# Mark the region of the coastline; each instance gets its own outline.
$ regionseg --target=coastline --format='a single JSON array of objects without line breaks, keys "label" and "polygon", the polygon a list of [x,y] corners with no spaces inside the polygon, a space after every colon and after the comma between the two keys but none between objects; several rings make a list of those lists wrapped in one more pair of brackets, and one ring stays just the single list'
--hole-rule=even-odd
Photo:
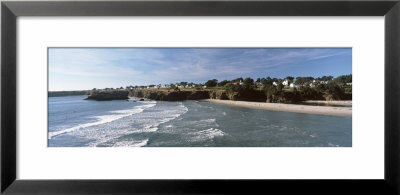
[{"label": "coastline", "polygon": [[321,106],[308,105],[294,104],[272,103],[257,102],[241,101],[223,100],[211,99],[207,99],[203,101],[206,101],[216,103],[242,107],[267,110],[276,111],[293,112],[297,113],[316,114],[320,115],[339,116],[352,117],[352,107],[343,107]]},{"label": "coastline", "polygon": [[332,101],[316,100],[307,100],[303,102],[306,103],[313,103],[318,104],[335,105],[348,106],[352,106],[352,100],[346,100],[336,101]]}]

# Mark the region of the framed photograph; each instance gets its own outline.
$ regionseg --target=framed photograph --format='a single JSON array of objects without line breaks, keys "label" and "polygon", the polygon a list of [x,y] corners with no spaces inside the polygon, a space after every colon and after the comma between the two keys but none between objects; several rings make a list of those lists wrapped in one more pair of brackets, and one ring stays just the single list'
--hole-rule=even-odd
[{"label": "framed photograph", "polygon": [[272,190],[285,194],[299,193],[318,194],[329,189],[328,194],[342,193],[342,189],[357,193],[396,194],[400,193],[398,144],[399,140],[398,105],[399,41],[400,6],[398,0],[380,1],[265,1],[2,1],[1,6],[1,90],[1,192],[7,194],[35,193],[44,194],[136,194],[153,193],[214,194],[255,193]]},{"label": "framed photograph", "polygon": [[[352,48],[166,48],[162,48],[48,48],[48,147],[226,147],[352,147]],[[295,76],[283,76],[288,73]],[[113,82],[117,86],[108,86]]]}]

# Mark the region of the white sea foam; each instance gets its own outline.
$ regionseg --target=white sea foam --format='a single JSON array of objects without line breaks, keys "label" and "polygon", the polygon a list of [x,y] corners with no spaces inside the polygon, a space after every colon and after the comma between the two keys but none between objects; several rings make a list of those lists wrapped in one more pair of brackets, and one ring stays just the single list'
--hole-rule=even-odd
[{"label": "white sea foam", "polygon": [[183,110],[185,114],[188,110],[189,109],[185,106],[184,106],[182,102],[180,102],[178,107],[184,108],[183,109]]},{"label": "white sea foam", "polygon": [[308,135],[313,138],[317,137],[318,136],[314,134],[310,134],[312,135]]},{"label": "white sea foam", "polygon": [[88,123],[77,125],[77,126],[62,130],[58,131],[49,132],[48,135],[48,139],[50,139],[55,136],[56,136],[81,129],[97,125],[103,124],[117,120],[131,115],[143,112],[146,109],[152,107],[156,105],[155,103],[150,103],[152,104],[147,104],[134,107],[133,109],[125,110],[111,111],[112,115],[108,115],[96,116],[92,118],[98,119],[94,122]]},{"label": "white sea foam", "polygon": [[180,102],[178,106],[178,107],[183,109],[179,110],[176,110],[179,112],[175,114],[173,114],[167,117],[157,121],[157,120],[152,123],[145,125],[143,129],[135,131],[134,132],[134,133],[149,132],[154,132],[158,130],[159,125],[163,124],[164,123],[168,122],[177,118],[188,111],[188,108],[185,106]]},{"label": "white sea foam", "polygon": [[210,128],[208,129],[202,130],[194,133],[195,136],[193,137],[195,138],[194,141],[201,141],[215,138],[216,137],[222,136],[226,135],[226,133],[219,129],[215,128]]},{"label": "white sea foam", "polygon": [[214,118],[210,118],[212,119],[206,119],[194,121],[189,121],[187,122],[189,126],[203,127],[204,129],[204,127],[215,126],[220,126],[216,123],[216,119]]},{"label": "white sea foam", "polygon": [[[187,108],[181,104],[177,106],[175,106],[179,109],[163,109],[159,110],[159,108],[154,109],[153,111],[137,117],[136,116],[133,122],[135,127],[131,126],[131,122],[114,124],[111,128],[111,130],[108,126],[102,129],[97,129],[93,128],[88,131],[82,132],[85,137],[92,140],[89,144],[90,147],[102,146],[117,147],[131,147],[145,146],[148,140],[144,140],[140,141],[136,140],[132,140],[132,136],[123,138],[126,134],[127,135],[138,133],[145,133],[154,132],[158,130],[159,125],[165,123],[169,121],[177,118],[181,115],[187,112]],[[123,125],[128,125],[121,128],[114,125]],[[124,113],[124,111],[117,111],[117,113]],[[142,127],[138,126],[138,124],[142,124]],[[82,133],[79,131],[74,131],[77,133]]]},{"label": "white sea foam", "polygon": [[128,141],[121,141],[117,142],[112,146],[115,147],[141,147],[146,146],[149,140],[150,139],[146,139],[142,140]]},{"label": "white sea foam", "polygon": [[340,146],[335,144],[329,143],[328,142],[328,146],[331,147],[338,147]]},{"label": "white sea foam", "polygon": [[226,133],[219,129],[215,128],[211,128],[203,130],[193,133],[193,136],[191,140],[196,142],[197,141],[202,141],[206,140],[213,139],[216,137],[218,137],[222,136],[227,135]]}]

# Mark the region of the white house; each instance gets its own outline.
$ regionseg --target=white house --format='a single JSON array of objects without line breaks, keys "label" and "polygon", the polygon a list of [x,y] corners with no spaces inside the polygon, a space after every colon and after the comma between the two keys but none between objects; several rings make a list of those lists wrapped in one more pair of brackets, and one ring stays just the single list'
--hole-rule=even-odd
[{"label": "white house", "polygon": [[293,88],[297,86],[293,83],[290,83],[290,88]]},{"label": "white house", "polygon": [[275,86],[279,85],[278,84],[278,83],[274,81],[272,84]]},{"label": "white house", "polygon": [[242,80],[240,80],[239,83],[239,85],[243,85],[244,84]]},{"label": "white house", "polygon": [[286,79],[281,83],[285,86],[288,86],[289,85],[289,81]]}]

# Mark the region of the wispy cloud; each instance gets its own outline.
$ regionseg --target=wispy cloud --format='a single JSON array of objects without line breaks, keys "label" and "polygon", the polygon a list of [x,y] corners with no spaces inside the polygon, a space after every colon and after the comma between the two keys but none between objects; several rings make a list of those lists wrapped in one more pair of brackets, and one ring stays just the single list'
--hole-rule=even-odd
[{"label": "wispy cloud", "polygon": [[[344,72],[351,73],[351,48],[345,48],[229,48],[104,48],[97,49],[91,48],[54,48],[49,50],[49,70],[50,78],[49,82],[50,90],[75,89],[82,89],[94,87],[118,87],[113,85],[141,85],[177,82],[181,81],[204,82],[212,78],[221,79],[231,79],[239,77],[244,77],[287,76],[287,74],[308,74],[316,76],[317,69],[321,75],[327,74],[334,75]],[[334,65],[337,70],[332,72]],[[70,83],[65,83],[66,79]],[[325,67],[323,69],[317,67]]]}]

